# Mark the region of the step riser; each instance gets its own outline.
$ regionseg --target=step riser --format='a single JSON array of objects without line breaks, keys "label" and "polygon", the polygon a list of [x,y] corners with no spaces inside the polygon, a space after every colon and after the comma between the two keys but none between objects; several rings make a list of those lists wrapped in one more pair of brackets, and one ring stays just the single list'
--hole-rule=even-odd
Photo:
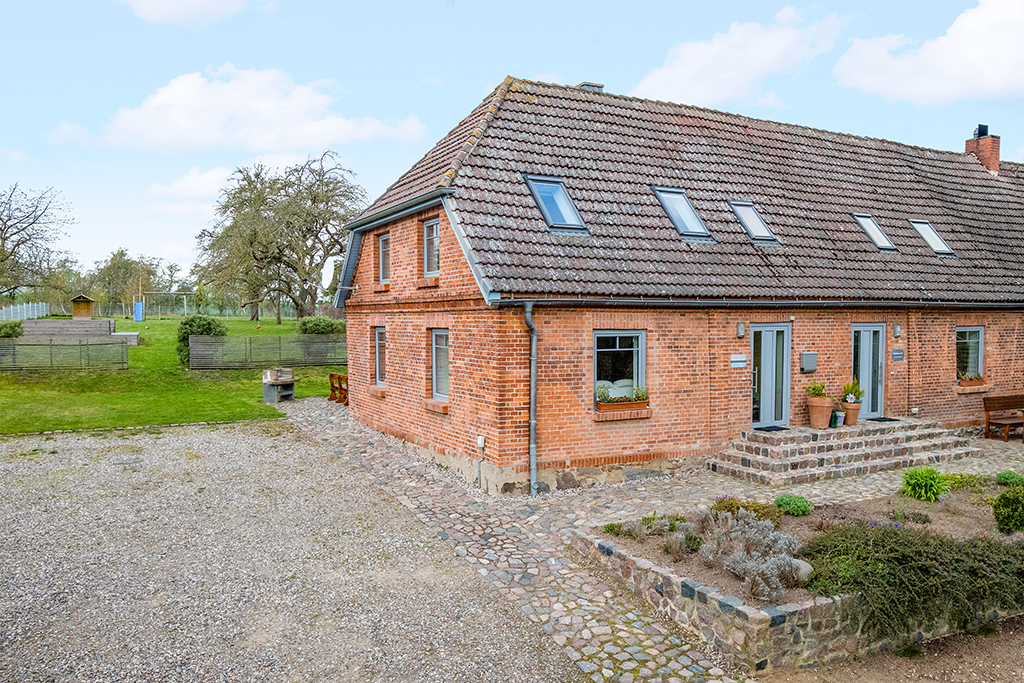
[{"label": "step riser", "polygon": [[866,438],[897,432],[910,432],[922,430],[941,430],[940,424],[933,422],[925,422],[917,423],[900,421],[895,423],[867,423],[871,426],[861,423],[852,427],[845,427],[834,430],[822,430],[809,434],[805,432],[787,430],[782,432],[765,432],[751,431],[743,434],[743,439],[752,443],[775,447],[797,445],[805,443],[817,443],[842,440],[849,437]]},{"label": "step riser", "polygon": [[841,451],[834,451],[827,454],[783,460],[768,459],[736,452],[725,451],[716,455],[716,460],[743,468],[779,473],[818,468],[825,468],[841,465],[872,462],[880,460],[897,459],[912,457],[926,457],[931,453],[939,451],[969,450],[966,444],[948,443],[940,446],[936,445],[923,449],[917,450],[906,447],[892,447],[874,450],[864,453]]},{"label": "step riser", "polygon": [[938,454],[910,456],[902,458],[882,460],[824,468],[815,468],[783,473],[761,471],[714,460],[709,461],[709,468],[719,473],[771,486],[781,486],[874,473],[893,469],[908,468],[958,460],[968,457],[974,457],[980,454],[980,449],[969,448]]},{"label": "step riser", "polygon": [[[732,449],[746,454],[780,460],[820,455],[840,451],[852,451],[856,450],[893,447],[917,442],[934,440],[946,434],[944,429],[926,432],[895,435],[888,435],[884,437],[861,439],[852,439],[845,441],[815,442],[785,447],[776,447],[741,441],[731,442]],[[944,437],[950,439],[956,439],[959,446],[966,445],[969,439],[959,437]]]}]

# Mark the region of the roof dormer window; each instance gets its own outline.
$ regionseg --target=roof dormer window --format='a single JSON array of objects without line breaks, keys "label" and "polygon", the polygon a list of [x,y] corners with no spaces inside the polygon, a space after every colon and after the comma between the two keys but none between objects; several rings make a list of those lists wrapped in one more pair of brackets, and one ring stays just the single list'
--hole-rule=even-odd
[{"label": "roof dormer window", "polygon": [[760,243],[777,244],[777,239],[768,227],[751,201],[728,200],[729,205],[751,238]]},{"label": "roof dormer window", "polygon": [[937,255],[955,255],[952,250],[939,235],[930,222],[923,220],[908,220],[911,224]]},{"label": "roof dormer window", "polygon": [[653,190],[660,203],[679,233],[686,237],[706,237],[710,234],[682,189],[659,187],[654,186]]},{"label": "roof dormer window", "polygon": [[528,175],[524,176],[531,193],[549,228],[578,231],[586,228],[561,179],[556,177]]},{"label": "roof dormer window", "polygon": [[896,248],[871,215],[860,213],[851,214],[863,230],[881,251],[890,252],[897,252]]}]

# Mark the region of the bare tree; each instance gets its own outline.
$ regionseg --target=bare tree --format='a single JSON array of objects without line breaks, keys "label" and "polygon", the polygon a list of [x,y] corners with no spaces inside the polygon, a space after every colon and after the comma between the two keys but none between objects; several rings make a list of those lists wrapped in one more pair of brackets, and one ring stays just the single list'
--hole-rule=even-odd
[{"label": "bare tree", "polygon": [[231,185],[223,191],[218,207],[219,220],[213,227],[200,233],[198,240],[202,253],[200,270],[203,281],[211,284],[215,291],[235,291],[243,306],[252,306],[252,318],[257,319],[259,303],[284,297],[295,305],[298,318],[313,314],[324,267],[330,259],[343,254],[347,232],[343,226],[356,217],[365,203],[365,191],[351,181],[351,173],[338,164],[334,153],[328,151],[319,157],[286,169],[282,174],[275,174],[265,167],[239,168],[232,178]]},{"label": "bare tree", "polygon": [[62,228],[72,222],[65,214],[68,207],[59,200],[59,193],[51,188],[38,193],[25,193],[16,182],[0,196],[0,296],[9,296],[21,288],[41,285],[45,279],[47,268],[54,260],[58,252],[50,247],[62,234]]}]

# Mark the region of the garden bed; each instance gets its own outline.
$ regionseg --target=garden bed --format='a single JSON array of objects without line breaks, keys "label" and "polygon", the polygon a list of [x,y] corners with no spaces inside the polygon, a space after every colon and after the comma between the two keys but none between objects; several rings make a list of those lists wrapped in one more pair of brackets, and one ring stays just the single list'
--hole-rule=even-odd
[{"label": "garden bed", "polygon": [[[795,586],[768,599],[754,599],[743,582],[719,563],[713,570],[698,553],[664,553],[668,532],[639,539],[608,535],[603,527],[578,533],[573,544],[644,598],[751,670],[806,668],[955,633],[964,625],[992,621],[1023,612],[1019,587],[1024,575],[1019,548],[1024,532],[1004,535],[997,531],[991,503],[1001,490],[993,480],[947,493],[937,502],[929,503],[898,495],[853,504],[819,507],[806,517],[783,516],[777,531],[798,538],[816,570],[810,584],[819,595]],[[849,571],[849,561],[829,554],[845,542],[853,557],[866,543],[871,548],[875,538],[894,564],[880,573],[879,586],[911,584],[902,589],[820,597],[830,592],[841,593],[844,582],[878,569]],[[1001,577],[994,587],[971,585],[972,594],[947,598],[961,590],[956,571],[945,567],[962,565],[960,553],[978,567],[960,572]],[[924,604],[931,605],[921,584],[930,584],[940,566],[935,586],[949,618],[928,618]],[[679,511],[690,520],[699,520],[700,511]],[[876,611],[865,618],[864,605],[870,603]],[[698,521],[697,533],[708,532]],[[823,537],[839,545],[822,544]]]}]

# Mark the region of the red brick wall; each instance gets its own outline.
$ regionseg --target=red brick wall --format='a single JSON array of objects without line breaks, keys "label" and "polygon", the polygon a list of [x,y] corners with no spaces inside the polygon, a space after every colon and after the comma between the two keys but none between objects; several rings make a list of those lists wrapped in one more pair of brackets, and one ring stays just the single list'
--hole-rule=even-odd
[{"label": "red brick wall", "polygon": [[[979,422],[982,394],[1024,393],[1024,316],[1019,312],[967,312],[955,310],[777,309],[718,310],[535,308],[533,314],[539,337],[538,396],[538,455],[541,468],[577,467],[714,453],[750,427],[751,323],[791,323],[792,329],[790,368],[792,425],[808,424],[804,388],[813,380],[825,381],[827,394],[838,395],[852,373],[851,325],[859,322],[886,324],[885,415],[908,416],[917,407],[918,417],[939,420],[951,426]],[[469,458],[478,458],[477,436],[486,438],[485,458],[496,466],[524,472],[528,465],[529,335],[522,308],[486,307],[443,212],[441,216],[441,272],[438,288],[419,288],[414,281],[422,277],[421,222],[439,212],[427,212],[391,224],[391,284],[388,292],[374,292],[377,231],[365,237],[354,280],[360,289],[347,303],[350,400],[352,414],[373,427],[442,453]],[[650,394],[651,418],[596,422],[593,404],[593,331],[597,329],[646,330],[646,383]],[[955,329],[958,325],[984,325],[985,388],[967,391],[956,386]],[[450,383],[447,415],[430,410],[430,329],[443,327],[450,331]],[[374,394],[372,327],[385,326],[388,340],[387,386],[383,397]],[[818,370],[812,375],[799,372],[800,351],[816,351]],[[731,368],[730,355],[744,354],[747,367]],[[904,361],[892,361],[893,349],[904,350]],[[737,338],[738,322],[745,323],[745,337]],[[893,336],[897,323],[903,334]]]}]

